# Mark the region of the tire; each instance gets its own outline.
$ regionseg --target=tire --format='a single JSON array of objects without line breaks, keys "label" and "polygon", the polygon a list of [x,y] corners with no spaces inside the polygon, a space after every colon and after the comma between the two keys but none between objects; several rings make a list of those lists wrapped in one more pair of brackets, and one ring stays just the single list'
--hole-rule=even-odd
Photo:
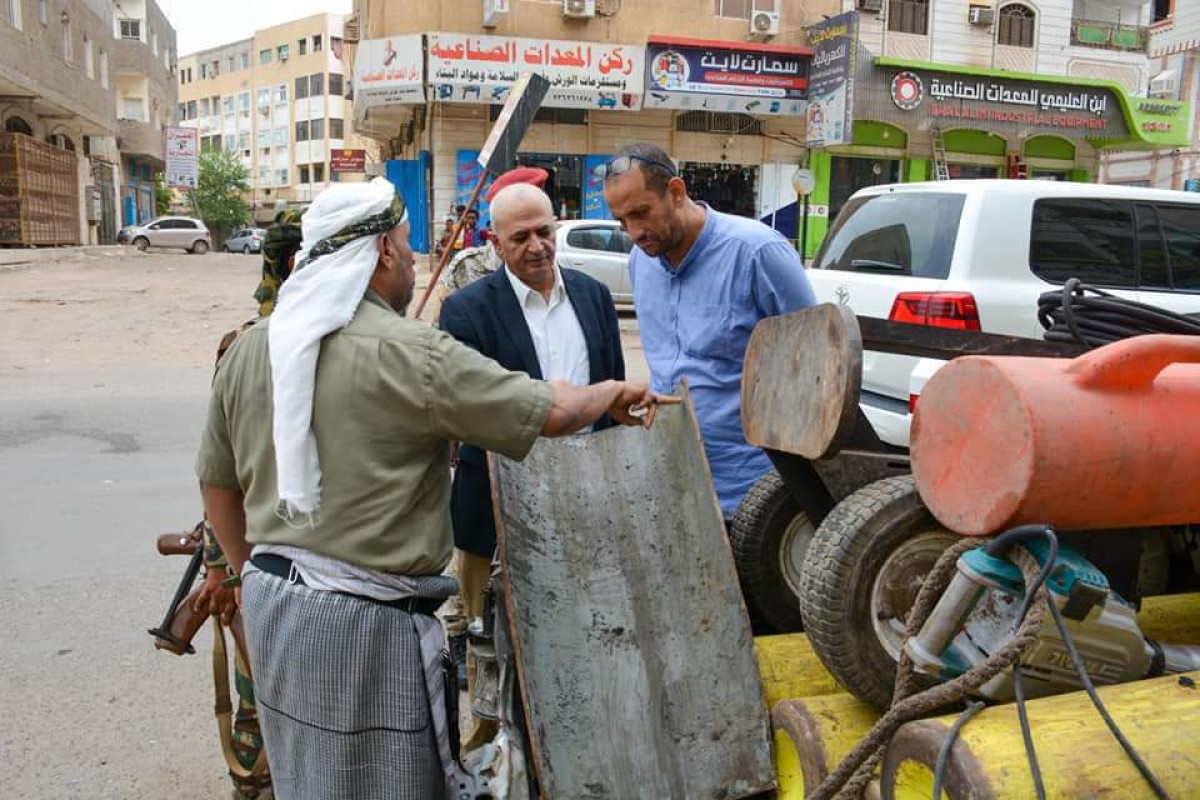
[{"label": "tire", "polygon": [[202,240],[198,240],[192,245],[191,251],[193,254],[202,255],[208,253],[209,249],[208,243]]},{"label": "tire", "polygon": [[807,634],[821,662],[842,686],[860,699],[882,710],[891,704],[904,621],[918,589],[939,555],[959,538],[938,523],[919,498],[911,474],[879,480],[849,495],[830,512],[812,538],[802,577],[801,610]]},{"label": "tire", "polygon": [[801,572],[809,542],[816,528],[799,506],[776,471],[772,470],[756,483],[735,513],[729,534],[742,590],[751,618],[780,633],[803,631],[800,603]]},{"label": "tire", "polygon": [[223,253],[229,253],[231,252],[228,246],[229,245],[223,245],[222,250]]},{"label": "tire", "polygon": [[141,252],[145,252],[149,248],[149,244],[148,240],[144,237],[139,237],[133,241],[133,244],[136,249]]},{"label": "tire", "polygon": [[250,245],[246,245],[243,249],[243,255],[250,255],[252,252]]}]

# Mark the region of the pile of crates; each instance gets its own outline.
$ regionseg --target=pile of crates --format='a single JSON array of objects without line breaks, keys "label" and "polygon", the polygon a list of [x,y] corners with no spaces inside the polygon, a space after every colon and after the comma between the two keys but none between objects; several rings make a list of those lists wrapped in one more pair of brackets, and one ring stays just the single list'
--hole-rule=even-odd
[{"label": "pile of crates", "polygon": [[0,245],[33,246],[80,245],[79,194],[79,180],[76,154],[22,134],[0,132]]}]

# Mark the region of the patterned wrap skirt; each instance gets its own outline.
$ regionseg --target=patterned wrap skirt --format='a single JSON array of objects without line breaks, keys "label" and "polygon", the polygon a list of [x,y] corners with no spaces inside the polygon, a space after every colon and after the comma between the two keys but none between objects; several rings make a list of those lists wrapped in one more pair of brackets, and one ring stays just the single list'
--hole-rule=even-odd
[{"label": "patterned wrap skirt", "polygon": [[325,800],[333,798],[370,798],[374,800],[439,800],[445,796],[447,784],[434,725],[420,640],[421,634],[413,614],[339,593],[315,590],[260,571],[250,571],[244,576],[242,603],[260,720],[276,795],[279,800]]}]

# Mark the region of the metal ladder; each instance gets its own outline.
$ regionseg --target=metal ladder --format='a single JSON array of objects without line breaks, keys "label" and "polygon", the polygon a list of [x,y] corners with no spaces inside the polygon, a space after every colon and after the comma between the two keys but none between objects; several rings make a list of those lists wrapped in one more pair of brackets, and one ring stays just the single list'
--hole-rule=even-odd
[{"label": "metal ladder", "polygon": [[941,130],[937,128],[931,128],[930,131],[934,161],[935,180],[941,181],[950,179],[944,142]]}]

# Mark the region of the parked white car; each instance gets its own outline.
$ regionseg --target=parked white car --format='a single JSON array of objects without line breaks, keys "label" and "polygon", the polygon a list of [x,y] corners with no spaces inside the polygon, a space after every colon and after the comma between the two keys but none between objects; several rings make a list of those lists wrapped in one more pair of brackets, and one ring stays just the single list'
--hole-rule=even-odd
[{"label": "parked white car", "polygon": [[633,302],[628,263],[633,244],[631,239],[621,228],[619,223],[609,220],[570,220],[558,222],[556,254],[558,264],[583,272],[605,284],[609,289],[618,308],[632,308]]},{"label": "parked white car", "polygon": [[[1011,180],[977,180],[888,185],[859,190],[845,205],[817,254],[808,276],[819,301],[846,304],[861,316],[1035,338],[1043,333],[1037,318],[1037,298],[1072,277],[1117,295],[1183,313],[1200,313],[1200,194],[1093,184]],[[864,355],[861,406],[882,441],[907,448],[912,410],[925,383],[943,362],[867,351]]]},{"label": "parked white car", "polygon": [[123,228],[118,234],[117,240],[119,244],[131,244],[142,252],[150,247],[183,249],[195,254],[207,254],[212,246],[211,236],[204,222],[198,219],[183,217],[168,216],[158,218],[146,223]]}]

